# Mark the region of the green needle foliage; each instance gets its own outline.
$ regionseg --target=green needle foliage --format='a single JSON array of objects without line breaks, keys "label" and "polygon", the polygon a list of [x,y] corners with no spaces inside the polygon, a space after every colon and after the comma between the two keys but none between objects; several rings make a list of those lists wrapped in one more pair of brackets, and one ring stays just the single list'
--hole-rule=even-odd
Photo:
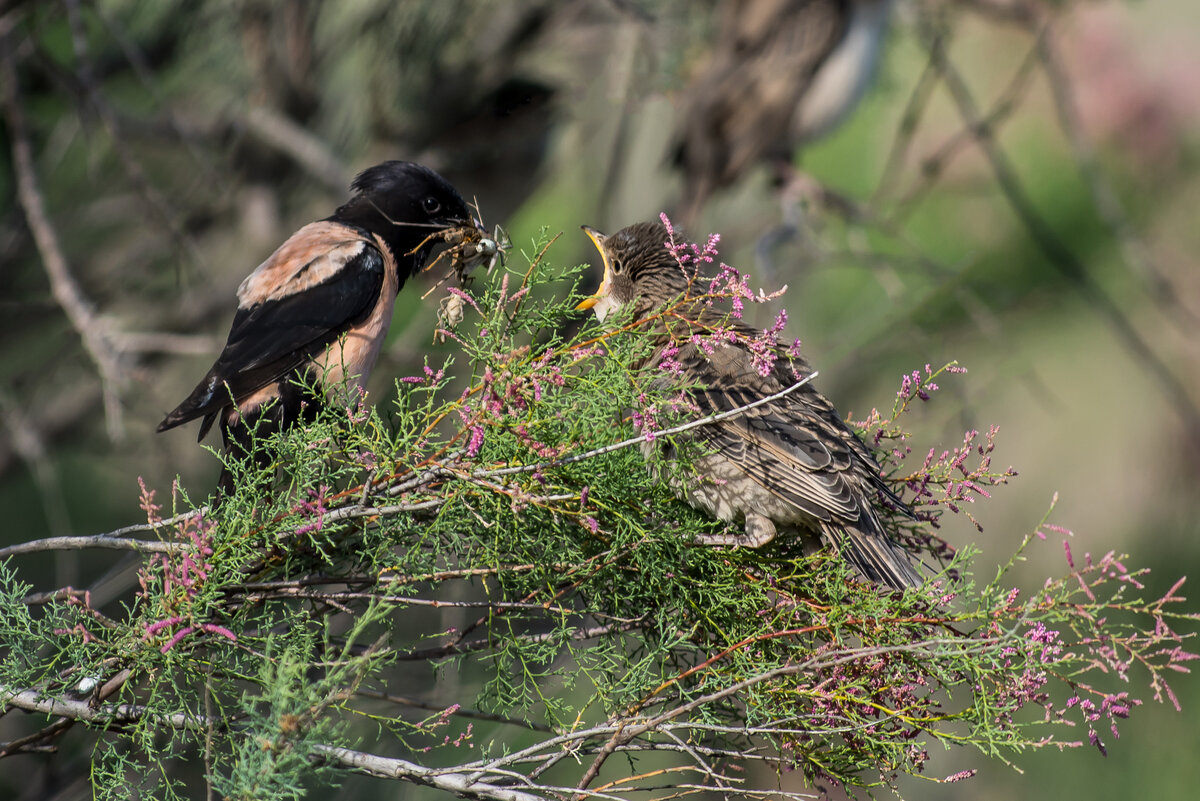
[{"label": "green needle foliage", "polygon": [[[760,550],[698,547],[693,538],[723,528],[684,504],[647,467],[636,433],[657,434],[687,419],[676,386],[630,369],[651,347],[625,318],[603,327],[589,319],[570,335],[572,270],[553,267],[546,236],[515,267],[448,294],[466,322],[442,333],[461,347],[454,359],[397,381],[395,395],[376,404],[354,391],[329,400],[313,424],[258,443],[273,464],[234,463],[239,490],[215,509],[199,508],[182,486],[170,486],[170,516],[164,517],[158,489],[141,487],[150,530],[136,591],[104,610],[72,588],[35,595],[10,564],[0,562],[0,680],[6,705],[39,713],[43,728],[5,747],[8,754],[47,746],[74,720],[96,730],[91,762],[97,797],[185,797],[190,789],[171,767],[175,758],[201,759],[209,788],[229,799],[297,798],[354,770],[477,798],[672,797],[710,789],[738,797],[802,797],[817,782],[892,789],[901,774],[923,775],[932,745],[965,746],[1008,760],[1029,748],[1103,743],[1137,704],[1135,685],[1172,700],[1165,673],[1186,669],[1178,594],[1142,601],[1139,575],[1115,555],[1075,560],[1030,595],[1010,586],[1005,569],[987,581],[970,575],[970,548],[955,551],[935,536],[936,523],[1015,475],[989,463],[994,432],[967,432],[961,447],[908,465],[909,445],[898,418],[958,368],[926,369],[906,377],[889,416],[875,411],[861,426],[917,519],[894,515],[898,534],[942,568],[923,588],[896,595],[855,580],[835,555],[804,556],[798,543],[780,541]],[[1042,520],[1013,559],[1063,530]]]}]

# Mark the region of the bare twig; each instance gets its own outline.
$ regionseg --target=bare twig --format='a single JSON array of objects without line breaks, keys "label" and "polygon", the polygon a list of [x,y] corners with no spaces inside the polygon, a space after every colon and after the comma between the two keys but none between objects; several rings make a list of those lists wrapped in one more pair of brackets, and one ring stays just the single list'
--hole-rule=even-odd
[{"label": "bare twig", "polygon": [[532,465],[521,465],[503,468],[477,470],[472,475],[476,477],[491,477],[530,472],[541,472],[551,468],[575,463],[633,446],[662,437],[675,435],[698,427],[711,424],[740,415],[755,408],[772,402],[788,395],[817,378],[820,372],[814,371],[801,380],[778,392],[742,406],[685,423],[671,428],[650,432],[612,444],[578,454]]},{"label": "bare twig", "polygon": [[940,40],[927,30],[926,37],[934,64],[945,83],[966,125],[973,131],[1006,200],[1048,262],[1060,272],[1109,324],[1117,338],[1139,364],[1154,377],[1166,397],[1175,408],[1190,434],[1200,433],[1200,414],[1187,389],[1133,325],[1127,316],[1095,280],[1084,265],[1059,237],[1037,210],[1007,156],[979,111],[974,99],[961,74],[948,58]]},{"label": "bare twig", "polygon": [[[464,708],[460,706],[453,711],[452,716],[505,724],[545,733],[552,733],[554,730],[548,726],[528,721],[473,709]],[[437,704],[409,697],[369,690],[360,689],[356,690],[357,696],[401,705],[433,712],[443,712],[447,707],[443,704]]]},{"label": "bare twig", "polygon": [[0,41],[0,63],[4,72],[0,77],[0,99],[11,139],[11,153],[17,181],[17,194],[49,279],[53,296],[67,316],[96,367],[100,378],[108,433],[111,439],[118,440],[124,435],[118,392],[124,381],[119,352],[115,349],[102,322],[72,276],[56,232],[50,221],[36,175],[29,135],[19,91],[19,77],[15,62],[15,44],[10,33]]},{"label": "bare twig", "polygon": [[[429,768],[405,760],[383,757],[359,751],[318,744],[312,749],[318,759],[370,775],[404,780],[454,793],[463,797],[504,801],[544,801],[544,796],[524,792],[481,781],[472,781],[463,773],[448,769]],[[144,706],[129,704],[92,706],[89,702],[50,697],[33,690],[14,690],[0,686],[0,704],[67,720],[118,726],[148,719],[168,728],[193,731],[202,734],[212,727],[212,722],[203,715],[187,713],[158,714]],[[64,725],[56,722],[55,728]]]},{"label": "bare twig", "polygon": [[[821,670],[890,653],[905,653],[920,659],[943,657],[948,648],[963,653],[991,647],[980,640],[930,638],[909,643],[851,648],[812,654],[809,658],[723,685],[704,695],[672,705],[651,716],[633,710],[623,718],[555,734],[548,727],[482,714],[479,719],[522,726],[548,736],[524,749],[441,768],[428,767],[410,761],[322,744],[309,745],[314,759],[373,776],[412,782],[471,798],[507,801],[542,801],[547,798],[618,798],[629,792],[647,789],[646,779],[681,770],[696,770],[727,790],[734,781],[713,766],[712,760],[758,761],[773,765],[785,764],[780,756],[760,752],[756,749],[707,745],[704,738],[713,735],[736,738],[789,734],[811,734],[817,730],[798,720],[775,720],[752,727],[689,720],[691,713],[743,693],[755,685],[784,677]],[[39,747],[73,720],[116,729],[142,720],[164,728],[190,731],[203,738],[230,725],[206,713],[183,712],[160,714],[143,705],[101,703],[50,696],[36,689],[17,690],[0,686],[0,707],[21,709],[58,718],[39,738],[22,740],[21,751]],[[610,754],[625,752],[666,752],[687,756],[691,765],[665,767],[595,789],[587,789]],[[540,783],[537,777],[566,757],[594,757],[575,789]],[[443,712],[442,707],[385,694],[359,691],[356,695]],[[827,714],[819,728],[822,733],[843,730],[829,727]],[[879,723],[875,720],[848,725],[844,731]],[[880,710],[886,716],[903,716],[903,710]],[[803,794],[781,793],[778,798],[802,798]],[[688,789],[713,789],[713,785],[688,785]],[[921,727],[921,720],[912,719],[910,725]],[[674,782],[676,790],[686,786]]]},{"label": "bare twig", "polygon": [[453,793],[461,797],[488,799],[495,801],[544,801],[544,796],[480,781],[472,781],[466,774],[425,767],[402,759],[385,757],[338,747],[319,745],[313,750],[327,760],[369,775],[393,779],[401,779]]},{"label": "bare twig", "polygon": [[1051,21],[1047,21],[1043,35],[1036,37],[1037,52],[1050,87],[1060,126],[1070,145],[1077,165],[1089,191],[1098,214],[1119,243],[1124,260],[1148,287],[1155,303],[1169,313],[1176,323],[1194,326],[1200,323],[1200,316],[1181,302],[1181,295],[1154,262],[1150,250],[1123,209],[1115,190],[1105,174],[1082,124]]},{"label": "bare twig", "polygon": [[183,543],[165,542],[127,538],[112,538],[105,535],[91,535],[89,536],[63,536],[40,539],[17,544],[0,549],[0,559],[13,555],[38,552],[91,549],[130,550],[144,552],[179,553],[191,546]]},{"label": "bare twig", "polygon": [[[397,653],[397,658],[406,661],[425,661],[476,652],[497,647],[497,642],[488,638],[465,642],[456,642],[443,646]],[[628,630],[635,628],[635,624],[625,623],[582,628],[572,631],[567,639],[574,642],[581,642]],[[508,640],[524,643],[534,643],[545,642],[560,636],[558,631],[550,631],[537,634],[509,635]]]},{"label": "bare twig", "polygon": [[345,191],[349,181],[349,172],[345,164],[331,152],[324,142],[279,112],[266,106],[258,106],[248,110],[242,118],[248,130],[264,143],[286,154],[333,192],[339,195]]},{"label": "bare twig", "polygon": [[619,722],[609,740],[597,755],[576,788],[583,791],[598,774],[605,761],[625,744],[659,727],[665,723],[687,714],[699,708],[738,694],[758,684],[782,677],[848,663],[886,653],[939,653],[939,649],[949,647],[965,652],[986,649],[988,643],[958,639],[931,639],[923,641],[894,645],[851,648],[828,654],[816,654],[804,661],[774,669],[722,687],[710,693],[671,707],[656,716],[648,718],[632,717]]}]

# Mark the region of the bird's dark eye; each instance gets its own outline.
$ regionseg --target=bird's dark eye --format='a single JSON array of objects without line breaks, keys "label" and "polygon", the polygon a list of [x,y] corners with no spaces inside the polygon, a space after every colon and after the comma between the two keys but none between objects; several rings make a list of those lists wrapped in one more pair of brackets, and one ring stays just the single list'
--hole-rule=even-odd
[{"label": "bird's dark eye", "polygon": [[622,262],[618,259],[613,259],[611,262],[611,268],[614,273],[617,274],[621,273],[623,268]]},{"label": "bird's dark eye", "polygon": [[429,196],[424,199],[422,203],[424,210],[428,213],[433,214],[441,210],[441,204],[435,197]]}]

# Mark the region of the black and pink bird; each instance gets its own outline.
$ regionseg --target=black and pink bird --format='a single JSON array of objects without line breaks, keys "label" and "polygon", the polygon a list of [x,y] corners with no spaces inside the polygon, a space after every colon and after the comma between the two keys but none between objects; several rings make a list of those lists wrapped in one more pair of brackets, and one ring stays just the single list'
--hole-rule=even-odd
[{"label": "black and pink bird", "polygon": [[[322,399],[304,387],[337,385],[344,380],[363,386],[374,366],[389,327],[397,293],[424,264],[441,239],[434,235],[447,229],[477,226],[461,194],[436,172],[413,162],[390,161],[365,169],[351,184],[353,196],[330,216],[300,228],[242,282],[238,290],[238,307],[223,351],[193,392],[158,425],[159,433],[202,417],[199,440],[218,422],[226,449],[250,452],[252,440],[283,429],[312,416]],[[232,481],[228,471],[223,470],[218,489],[231,495]]]}]

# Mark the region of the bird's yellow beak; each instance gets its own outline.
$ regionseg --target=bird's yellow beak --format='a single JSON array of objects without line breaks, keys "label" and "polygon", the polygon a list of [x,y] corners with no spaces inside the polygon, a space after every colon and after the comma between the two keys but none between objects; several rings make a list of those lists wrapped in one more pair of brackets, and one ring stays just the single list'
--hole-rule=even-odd
[{"label": "bird's yellow beak", "polygon": [[611,274],[608,255],[604,246],[607,236],[598,230],[583,224],[581,228],[591,240],[601,255],[603,266],[603,279],[597,291],[592,295],[586,298],[577,305],[576,310],[580,311],[592,309],[599,301],[607,295],[610,289]]}]

